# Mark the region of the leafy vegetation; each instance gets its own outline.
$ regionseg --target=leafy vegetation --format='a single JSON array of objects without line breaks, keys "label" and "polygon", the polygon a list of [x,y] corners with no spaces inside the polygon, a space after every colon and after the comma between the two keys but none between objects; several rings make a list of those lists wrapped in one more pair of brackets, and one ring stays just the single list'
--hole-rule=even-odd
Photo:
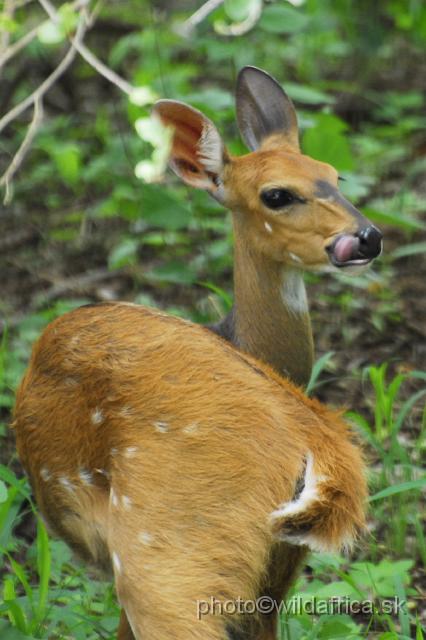
[{"label": "leafy vegetation", "polygon": [[[344,638],[423,639],[426,548],[422,494],[426,485],[424,466],[426,434],[424,351],[424,283],[426,278],[424,205],[425,145],[424,47],[426,40],[426,9],[422,0],[385,0],[379,3],[321,0],[290,1],[226,0],[196,24],[192,13],[202,4],[123,0],[88,4],[97,13],[84,41],[114,75],[113,85],[79,54],[43,98],[43,117],[16,173],[6,176],[13,157],[24,142],[37,110],[30,108],[3,128],[0,149],[0,182],[6,202],[0,212],[0,268],[2,274],[0,313],[4,318],[0,352],[0,552],[1,559],[0,635],[3,640],[26,638],[114,638],[118,611],[112,586],[95,579],[75,561],[62,541],[49,540],[32,501],[29,487],[17,460],[8,424],[15,389],[27,363],[32,343],[49,320],[86,301],[122,298],[160,307],[198,322],[212,321],[229,309],[232,299],[232,237],[229,217],[206,194],[188,190],[167,173],[162,184],[148,181],[161,173],[166,142],[146,125],[151,102],[158,96],[184,100],[205,112],[219,127],[234,154],[245,152],[235,128],[233,88],[239,67],[254,63],[279,78],[297,105],[304,152],[335,165],[344,179],[340,187],[385,233],[385,253],[372,271],[356,278],[308,276],[318,358],[308,391],[336,405],[345,405],[366,446],[371,492],[369,534],[349,557],[313,555],[290,596],[300,600],[340,598],[374,602],[374,610],[351,615],[333,610],[316,615],[300,611],[281,612],[281,635],[284,640]],[[55,3],[56,18],[46,15],[42,2],[5,0],[0,6],[0,70],[4,89],[0,98],[0,121],[56,69],[71,45],[84,3]],[[396,596],[404,605],[394,613],[382,612],[379,601]],[[35,35],[16,55],[6,58],[9,48],[33,31]]]}]

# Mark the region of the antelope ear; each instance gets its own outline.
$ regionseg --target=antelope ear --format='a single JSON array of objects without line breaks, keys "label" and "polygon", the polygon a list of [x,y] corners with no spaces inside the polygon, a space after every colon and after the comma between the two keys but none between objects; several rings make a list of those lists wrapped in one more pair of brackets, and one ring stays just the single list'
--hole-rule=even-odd
[{"label": "antelope ear", "polygon": [[264,71],[252,66],[246,66],[240,72],[237,79],[236,96],[237,118],[239,129],[242,137],[249,149],[253,151],[259,148],[266,139],[273,135],[272,146],[286,145],[291,147],[295,150],[299,151],[297,116],[292,102],[276,80]]},{"label": "antelope ear", "polygon": [[201,112],[182,102],[170,100],[160,100],[153,106],[153,113],[159,117],[165,125],[170,126],[174,129],[169,165],[178,176],[188,185],[206,190],[219,200],[223,200],[222,174],[229,157],[219,133],[213,123]]}]

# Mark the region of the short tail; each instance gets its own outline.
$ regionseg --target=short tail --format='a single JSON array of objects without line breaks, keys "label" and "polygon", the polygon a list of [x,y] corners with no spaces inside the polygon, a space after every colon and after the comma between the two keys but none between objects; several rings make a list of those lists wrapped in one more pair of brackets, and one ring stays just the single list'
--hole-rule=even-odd
[{"label": "short tail", "polygon": [[356,538],[365,526],[365,506],[366,488],[363,473],[363,466],[360,451],[350,444],[354,456],[352,469],[347,463],[352,461],[347,459],[345,464],[337,465],[335,460],[330,464],[321,465],[318,459],[309,451],[306,456],[303,488],[297,497],[282,505],[271,514],[270,519],[274,535],[279,539],[293,544],[306,546],[315,551],[334,552],[350,548]]}]

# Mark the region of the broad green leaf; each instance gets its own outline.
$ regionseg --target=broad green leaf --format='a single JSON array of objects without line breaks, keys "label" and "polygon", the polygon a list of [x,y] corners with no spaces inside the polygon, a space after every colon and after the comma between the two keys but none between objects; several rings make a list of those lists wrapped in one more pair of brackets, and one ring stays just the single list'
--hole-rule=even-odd
[{"label": "broad green leaf", "polygon": [[318,160],[331,164],[339,170],[352,170],[354,165],[352,154],[348,140],[344,134],[347,129],[347,125],[342,120],[331,114],[320,113],[316,118],[316,125],[312,128],[307,130],[303,137],[303,148],[305,153]]},{"label": "broad green leaf", "polygon": [[290,7],[282,4],[275,4],[265,7],[260,20],[259,23],[260,28],[269,33],[283,33],[290,34],[299,32],[307,27],[310,21],[310,19],[308,15]]},{"label": "broad green leaf", "polygon": [[196,272],[186,263],[177,260],[173,260],[153,269],[145,273],[146,278],[155,281],[186,285],[192,284],[197,278]]},{"label": "broad green leaf", "polygon": [[150,185],[144,185],[140,195],[141,217],[148,223],[153,226],[168,230],[178,230],[188,227],[191,217],[191,210],[188,203],[180,201],[174,196],[172,191],[166,191],[158,186]]},{"label": "broad green leaf", "polygon": [[243,21],[247,17],[249,10],[249,6],[247,6],[251,3],[247,0],[224,0],[224,6],[225,12],[229,18],[233,21],[238,22]]}]

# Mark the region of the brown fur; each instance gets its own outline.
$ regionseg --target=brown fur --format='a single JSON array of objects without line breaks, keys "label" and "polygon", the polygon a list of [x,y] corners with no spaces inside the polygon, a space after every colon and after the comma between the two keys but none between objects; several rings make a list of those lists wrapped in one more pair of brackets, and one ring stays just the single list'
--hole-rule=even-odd
[{"label": "brown fur", "polygon": [[[104,569],[113,561],[117,592],[137,638],[225,639],[227,629],[243,630],[248,626],[261,638],[273,638],[274,617],[262,618],[208,615],[196,620],[196,599],[251,600],[264,593],[280,599],[297,569],[306,550],[280,542],[280,537],[308,532],[330,548],[337,548],[354,537],[363,524],[366,491],[360,450],[352,444],[350,432],[339,416],[313,400],[259,362],[238,352],[202,327],[127,303],[77,309],[53,322],[36,343],[28,370],[18,391],[14,422],[19,455],[29,474],[38,504],[49,525],[87,560]],[[271,512],[293,499],[297,480],[303,475],[308,451],[313,455],[315,472],[320,478],[319,495],[299,517],[270,519]],[[119,638],[132,638],[123,616]],[[280,564],[270,563],[271,557],[280,559]]]}]

